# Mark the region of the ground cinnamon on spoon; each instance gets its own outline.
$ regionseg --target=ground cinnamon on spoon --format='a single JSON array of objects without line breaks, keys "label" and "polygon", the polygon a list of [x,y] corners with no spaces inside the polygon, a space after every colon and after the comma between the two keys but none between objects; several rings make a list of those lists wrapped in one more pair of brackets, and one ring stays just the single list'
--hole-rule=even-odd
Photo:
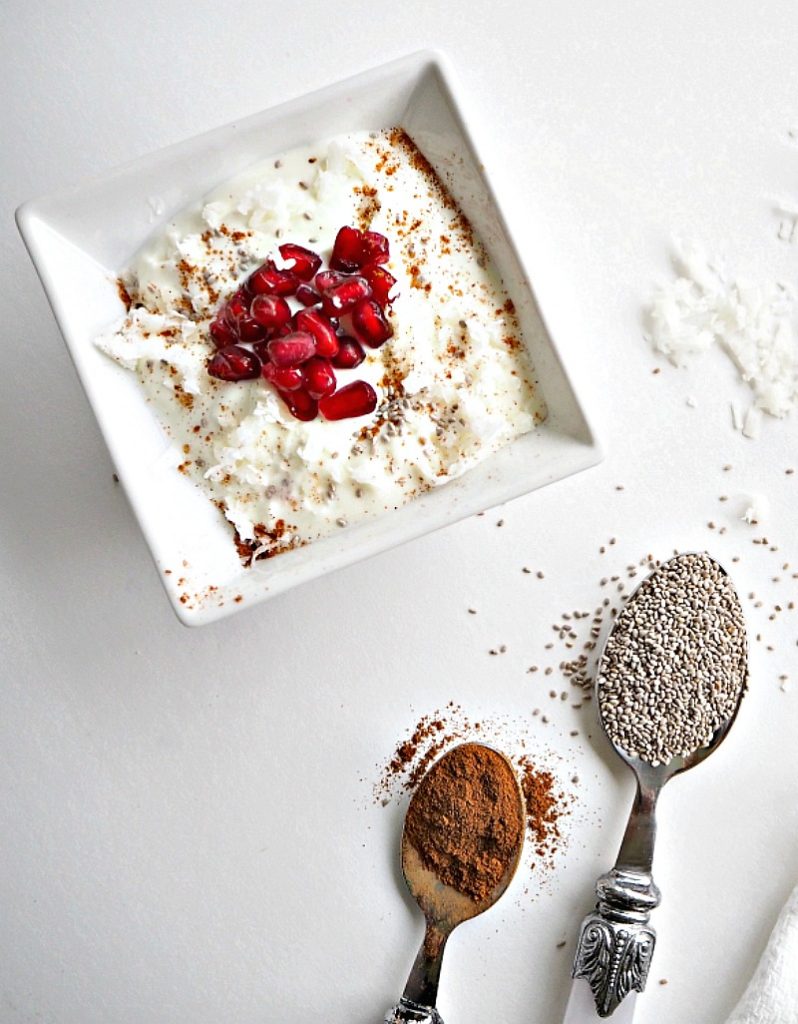
[{"label": "ground cinnamon on spoon", "polygon": [[[455,701],[421,716],[397,745],[392,755],[383,765],[373,790],[374,802],[386,806],[405,792],[414,792],[424,775],[433,763],[457,742],[482,741],[504,748],[510,743],[510,759],[517,773],[526,801],[527,867],[534,871],[536,884],[525,893],[532,896],[550,880],[568,843],[566,820],[572,816],[577,803],[575,790],[581,780],[573,772],[567,785],[562,779],[562,759],[545,748],[529,753],[525,736],[519,737],[513,722],[501,718],[472,720]],[[553,770],[552,762],[558,763],[559,770]]]},{"label": "ground cinnamon on spoon", "polygon": [[523,837],[525,823],[515,778],[502,755],[479,744],[464,744],[453,749],[430,770],[421,782],[408,810],[405,826],[405,838],[417,851],[423,864],[443,882],[479,903],[490,897],[515,859]]}]

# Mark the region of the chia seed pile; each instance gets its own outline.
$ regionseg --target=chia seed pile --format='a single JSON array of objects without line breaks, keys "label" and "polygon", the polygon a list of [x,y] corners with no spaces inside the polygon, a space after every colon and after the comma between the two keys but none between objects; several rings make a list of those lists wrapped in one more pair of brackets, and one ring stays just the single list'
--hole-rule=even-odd
[{"label": "chia seed pile", "polygon": [[644,582],[619,614],[600,663],[597,690],[602,719],[611,741],[631,756],[655,766],[691,753],[709,744],[716,729],[733,714],[747,681],[747,641],[742,607],[731,583],[717,563],[704,554],[686,554],[664,563]]}]

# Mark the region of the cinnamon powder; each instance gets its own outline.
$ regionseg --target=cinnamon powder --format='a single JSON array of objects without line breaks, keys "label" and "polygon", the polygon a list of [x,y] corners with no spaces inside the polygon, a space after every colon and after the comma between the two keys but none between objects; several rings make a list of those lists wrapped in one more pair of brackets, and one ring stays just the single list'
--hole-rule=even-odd
[{"label": "cinnamon powder", "polygon": [[490,897],[517,856],[523,838],[525,822],[518,795],[518,785],[510,767],[500,754],[479,744],[468,743],[455,747],[433,767],[421,782],[410,805],[405,824],[405,838],[417,851],[424,865],[446,884],[479,903]]},{"label": "cinnamon powder", "polygon": [[555,778],[550,771],[538,769],[526,755],[518,759],[518,765],[521,771],[521,786],[526,805],[528,834],[534,845],[535,853],[542,858],[550,856],[557,849],[561,837],[559,823],[564,796],[558,789]]},{"label": "cinnamon powder", "polygon": [[[572,788],[566,788],[548,765],[555,755],[541,751],[533,757],[528,751],[526,738],[514,736],[516,731],[510,723],[497,719],[472,720],[457,703],[449,702],[445,707],[422,716],[398,744],[392,756],[383,766],[373,789],[374,800],[384,806],[404,792],[414,792],[431,765],[456,743],[484,738],[485,742],[521,747],[521,751],[510,754],[510,759],[517,771],[526,806],[527,863],[541,885],[556,869],[557,864],[568,843],[568,836],[563,827],[565,819],[572,814],[576,803],[576,796]],[[578,780],[575,776],[569,781],[576,787]]]}]

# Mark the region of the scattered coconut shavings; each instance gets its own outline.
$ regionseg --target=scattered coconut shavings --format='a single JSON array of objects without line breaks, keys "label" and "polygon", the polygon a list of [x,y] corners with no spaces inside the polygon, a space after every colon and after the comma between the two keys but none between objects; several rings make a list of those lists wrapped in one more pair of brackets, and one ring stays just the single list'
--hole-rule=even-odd
[{"label": "scattered coconut shavings", "polygon": [[769,511],[769,504],[767,498],[760,494],[749,495],[746,501],[747,506],[741,517],[743,521],[750,525],[759,525],[765,520]]},{"label": "scattered coconut shavings", "polygon": [[753,403],[743,412],[732,404],[733,423],[747,438],[759,437],[762,412],[777,418],[786,417],[798,403],[798,343],[796,339],[796,305],[794,292],[780,281],[757,285],[738,280],[728,280],[721,269],[697,246],[678,244],[673,261],[677,279],[657,286],[647,311],[647,336],[655,350],[667,356],[675,366],[685,366],[690,358],[717,345],[728,355],[753,394]]},{"label": "scattered coconut shavings", "polygon": [[754,440],[758,439],[761,433],[762,416],[760,410],[753,405],[747,409],[743,422],[742,429],[743,436]]}]

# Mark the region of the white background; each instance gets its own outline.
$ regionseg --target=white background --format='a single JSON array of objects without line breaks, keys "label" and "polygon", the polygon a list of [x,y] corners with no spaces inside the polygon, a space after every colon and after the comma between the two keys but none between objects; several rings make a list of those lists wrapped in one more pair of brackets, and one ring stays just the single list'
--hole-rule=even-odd
[{"label": "white background", "polygon": [[[298,1024],[313,1020],[369,1024],[398,996],[421,933],[418,914],[402,893],[394,856],[403,807],[373,805],[370,791],[381,764],[417,716],[454,698],[473,716],[519,716],[529,750],[557,750],[582,778],[567,851],[544,887],[523,871],[501,905],[454,936],[444,969],[441,1006],[446,1021],[556,1024],[564,1010],[574,933],[591,900],[593,880],[613,858],[630,800],[630,782],[595,735],[589,713],[546,698],[550,680],[528,674],[561,611],[596,605],[598,577],[642,556],[705,546],[731,566],[741,594],[756,590],[766,606],[751,608],[752,688],[730,740],[706,766],[674,783],[662,802],[656,878],[664,893],[651,983],[638,1008],[640,1024],[721,1024],[742,992],[779,909],[798,877],[798,610],[768,622],[770,606],[798,598],[798,453],[796,421],[769,422],[756,443],[731,432],[728,400],[741,394],[722,355],[710,353],[687,372],[660,365],[642,338],[640,309],[677,233],[700,240],[750,280],[798,279],[798,247],[778,241],[778,202],[798,200],[798,21],[795,3],[662,2],[320,3],[34,3],[6,0],[0,58],[2,166],[2,545],[0,758],[3,768],[0,958],[0,1020],[5,1024]],[[519,224],[538,297],[602,433],[608,458],[594,470],[201,630],[184,630],[171,614],[11,218],[16,204],[190,135],[429,44],[448,51],[505,205]],[[750,493],[767,494],[772,509],[763,528],[779,553],[751,545],[755,532],[738,520]],[[553,721],[546,727],[527,713],[540,704]],[[520,573],[523,564],[546,570],[545,581]],[[611,534],[619,538],[611,557],[597,551]]]}]

